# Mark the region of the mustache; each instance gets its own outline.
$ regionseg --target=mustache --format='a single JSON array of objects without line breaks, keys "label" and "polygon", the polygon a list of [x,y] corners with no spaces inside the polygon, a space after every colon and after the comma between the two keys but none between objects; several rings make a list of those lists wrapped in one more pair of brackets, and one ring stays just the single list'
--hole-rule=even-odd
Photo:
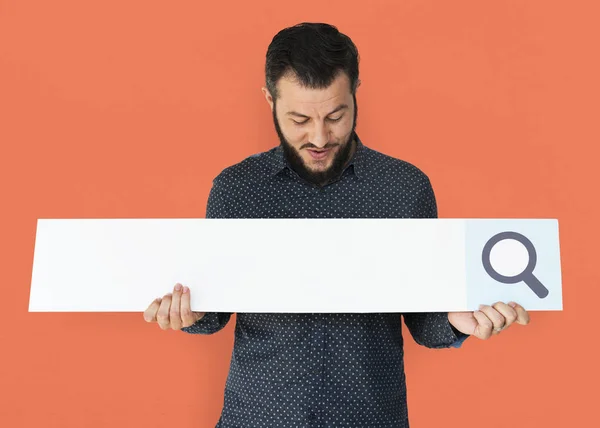
[{"label": "mustache", "polygon": [[317,147],[310,143],[308,143],[300,147],[300,149],[304,149],[307,148],[317,150],[325,150],[336,147],[340,145],[339,143],[327,143],[322,149],[318,149]]}]

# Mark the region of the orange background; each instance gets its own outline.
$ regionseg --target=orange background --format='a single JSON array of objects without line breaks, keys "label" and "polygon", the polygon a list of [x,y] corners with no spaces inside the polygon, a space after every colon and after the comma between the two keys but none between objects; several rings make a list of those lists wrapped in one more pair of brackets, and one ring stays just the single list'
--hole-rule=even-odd
[{"label": "orange background", "polygon": [[358,132],[366,145],[416,164],[430,176],[437,195],[440,217],[490,217],[559,218],[564,292],[564,312],[534,312],[529,327],[516,326],[489,341],[469,340],[461,350],[428,350],[407,339],[406,354],[410,415],[414,427],[454,426],[467,427],[588,427],[597,424],[599,274],[598,270],[598,152],[599,75],[600,9],[595,2],[503,1],[309,1],[297,2],[105,1],[101,2],[0,0],[0,183],[1,197],[0,248],[2,308],[0,335],[0,425],[7,427],[212,427],[219,417],[232,344],[235,316],[225,330],[208,338],[163,330],[144,322],[141,313],[27,313],[37,218],[72,218],[203,217],[211,181],[223,168],[277,144],[269,109],[260,90],[264,80],[264,56],[270,40],[279,29],[303,21],[332,22],[356,41],[361,57]]}]

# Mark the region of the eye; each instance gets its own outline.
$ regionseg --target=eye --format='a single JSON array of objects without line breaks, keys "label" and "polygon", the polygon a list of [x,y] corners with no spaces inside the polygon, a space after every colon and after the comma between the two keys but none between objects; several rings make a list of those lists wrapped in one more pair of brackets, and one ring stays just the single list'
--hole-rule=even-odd
[{"label": "eye", "polygon": [[336,118],[328,118],[328,120],[332,122],[336,122],[342,119],[343,115],[340,116]]},{"label": "eye", "polygon": [[308,120],[308,119],[304,121],[300,122],[296,121],[292,119],[292,121],[295,125],[300,126],[305,124]]}]

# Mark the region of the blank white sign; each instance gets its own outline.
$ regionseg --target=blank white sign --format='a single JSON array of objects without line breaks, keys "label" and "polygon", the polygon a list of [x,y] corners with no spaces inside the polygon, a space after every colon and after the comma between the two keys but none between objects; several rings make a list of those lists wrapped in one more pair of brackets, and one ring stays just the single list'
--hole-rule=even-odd
[{"label": "blank white sign", "polygon": [[[473,310],[479,305],[469,300],[470,263],[481,264],[480,260],[469,261],[469,222],[495,222],[501,230],[506,224],[501,220],[429,219],[39,219],[37,226],[29,311],[49,311],[142,312],[155,298],[171,292],[177,282],[190,287],[192,311],[210,312],[421,312]],[[507,298],[534,296],[529,309],[560,309],[563,303],[536,298],[526,285],[510,286],[503,284],[494,287]],[[552,295],[561,294],[560,278],[553,278]],[[524,220],[521,224],[535,226],[547,220]],[[494,263],[509,263],[496,250]],[[558,246],[558,235],[551,239]]]}]

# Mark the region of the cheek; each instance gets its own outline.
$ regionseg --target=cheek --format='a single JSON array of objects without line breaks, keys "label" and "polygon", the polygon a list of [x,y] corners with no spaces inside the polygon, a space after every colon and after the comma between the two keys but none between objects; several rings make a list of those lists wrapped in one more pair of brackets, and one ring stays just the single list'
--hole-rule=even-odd
[{"label": "cheek", "polygon": [[282,131],[289,143],[296,147],[301,145],[305,142],[307,138],[307,134],[306,130],[302,127],[295,126],[296,125],[292,124],[282,126]]},{"label": "cheek", "polygon": [[345,117],[342,121],[333,125],[331,129],[336,139],[340,140],[347,138],[352,130],[352,118]]}]

